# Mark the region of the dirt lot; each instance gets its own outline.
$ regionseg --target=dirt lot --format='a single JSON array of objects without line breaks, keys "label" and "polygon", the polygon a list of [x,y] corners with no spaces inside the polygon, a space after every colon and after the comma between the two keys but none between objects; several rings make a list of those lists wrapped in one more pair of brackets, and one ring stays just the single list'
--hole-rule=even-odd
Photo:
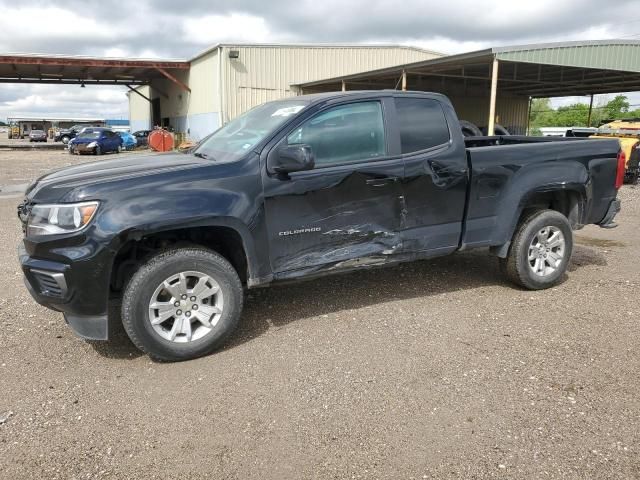
[{"label": "dirt lot", "polygon": [[[5,478],[329,478],[640,478],[640,308],[637,301],[640,284],[640,188],[624,187],[620,228],[608,231],[590,226],[577,234],[577,244],[567,280],[555,289],[541,292],[522,291],[507,284],[499,274],[495,258],[477,252],[392,268],[249,292],[242,326],[225,350],[205,358],[177,364],[152,363],[123,338],[97,348],[73,336],[60,315],[36,305],[24,289],[15,251],[22,235],[14,211],[20,197],[0,192],[0,272],[6,283],[0,301],[0,477]],[[0,152],[0,186],[25,183],[47,169],[92,158],[71,157],[61,152]]]}]

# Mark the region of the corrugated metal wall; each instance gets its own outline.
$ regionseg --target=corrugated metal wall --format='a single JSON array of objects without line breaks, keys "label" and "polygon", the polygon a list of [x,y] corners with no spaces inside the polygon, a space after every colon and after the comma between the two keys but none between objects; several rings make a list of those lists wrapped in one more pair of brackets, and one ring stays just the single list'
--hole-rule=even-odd
[{"label": "corrugated metal wall", "polygon": [[[129,100],[129,118],[130,122],[141,122],[139,121],[149,122],[150,118],[150,106],[149,102],[134,92],[128,92]],[[150,97],[150,88],[147,86],[141,86],[136,88],[136,90],[146,97]]]},{"label": "corrugated metal wall", "polygon": [[[281,46],[225,46],[222,51],[223,95],[222,113],[226,122],[258,104],[297,94],[291,89],[290,84],[360,72],[434,58],[439,55],[426,51],[400,47],[383,47]],[[235,59],[229,58],[229,50],[238,50],[239,56]]]},{"label": "corrugated metal wall", "polygon": [[[504,97],[498,96],[496,104],[496,109],[497,123],[505,127],[510,133],[524,135],[526,131],[529,102],[528,97]],[[452,95],[450,98],[458,116],[462,120],[466,120],[472,122],[480,127],[486,127],[489,115],[489,96],[479,97],[458,96]]]}]

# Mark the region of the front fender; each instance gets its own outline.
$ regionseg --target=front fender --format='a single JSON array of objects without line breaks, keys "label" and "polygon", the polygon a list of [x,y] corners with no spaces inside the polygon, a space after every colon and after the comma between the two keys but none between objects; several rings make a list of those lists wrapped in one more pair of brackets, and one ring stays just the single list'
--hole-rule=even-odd
[{"label": "front fender", "polygon": [[259,217],[261,210],[255,206],[246,193],[234,192],[222,189],[199,189],[190,184],[187,190],[181,190],[175,186],[163,189],[163,191],[104,201],[91,233],[100,242],[108,245],[114,257],[122,246],[132,240],[139,240],[146,236],[169,231],[199,227],[224,227],[232,229],[240,236],[247,259],[248,272],[250,280],[264,276],[257,251],[254,236],[260,224]]}]

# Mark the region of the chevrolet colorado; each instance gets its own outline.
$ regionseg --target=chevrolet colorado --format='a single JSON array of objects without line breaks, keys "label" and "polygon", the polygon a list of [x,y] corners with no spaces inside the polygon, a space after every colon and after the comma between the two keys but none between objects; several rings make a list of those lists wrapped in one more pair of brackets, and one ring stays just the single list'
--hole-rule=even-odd
[{"label": "chevrolet colorado", "polygon": [[109,302],[121,303],[121,320],[134,345],[158,360],[182,360],[204,355],[221,346],[240,320],[244,290],[277,282],[445,255],[472,248],[489,247],[509,279],[528,290],[551,287],[563,279],[573,248],[572,230],[591,223],[610,228],[621,204],[616,197],[624,175],[625,159],[616,140],[538,138],[517,136],[463,137],[451,102],[442,95],[422,92],[364,91],[300,96],[260,105],[222,127],[187,154],[172,153],[83,164],[48,173],[31,184],[18,211],[25,233],[20,259],[27,287],[37,302],[63,313],[71,328],[83,338],[107,340],[109,333]]}]

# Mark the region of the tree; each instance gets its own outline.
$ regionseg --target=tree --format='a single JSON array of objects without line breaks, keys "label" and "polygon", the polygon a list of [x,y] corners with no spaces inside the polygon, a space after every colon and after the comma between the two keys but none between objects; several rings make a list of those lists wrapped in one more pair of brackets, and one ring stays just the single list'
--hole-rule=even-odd
[{"label": "tree", "polygon": [[630,105],[628,100],[626,96],[622,95],[617,95],[616,97],[607,103],[604,109],[605,111],[605,116],[610,119],[622,118],[628,115]]},{"label": "tree", "polygon": [[[551,106],[550,99],[542,98],[544,99],[534,99],[532,103],[530,121],[530,128],[532,132],[538,132],[541,127],[574,127],[587,126],[589,117],[589,106],[585,103],[577,103],[559,107],[555,109]],[[640,109],[632,111],[629,110],[630,104],[627,97],[623,95],[618,95],[611,100],[607,101],[601,100],[593,107],[592,112],[590,126],[600,126],[605,120],[635,117],[640,119]]]}]

